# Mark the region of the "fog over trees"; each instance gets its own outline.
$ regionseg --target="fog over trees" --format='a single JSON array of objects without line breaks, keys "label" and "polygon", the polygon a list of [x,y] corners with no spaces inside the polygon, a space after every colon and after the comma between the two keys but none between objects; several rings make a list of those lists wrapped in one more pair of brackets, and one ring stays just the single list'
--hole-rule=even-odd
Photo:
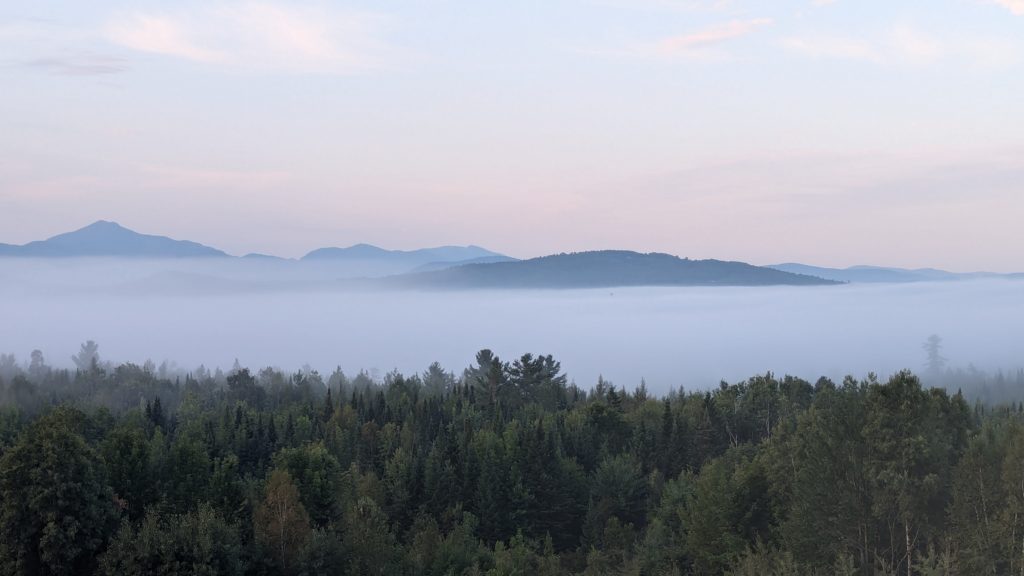
[{"label": "fog over trees", "polygon": [[230,367],[235,358],[248,365],[275,365],[293,371],[307,365],[326,373],[339,365],[351,373],[363,369],[381,374],[396,368],[408,374],[436,360],[447,366],[466,366],[482,343],[506,358],[541,349],[557,356],[576,383],[588,387],[600,376],[631,387],[644,378],[652,391],[663,394],[674,388],[705,389],[722,379],[733,381],[764,371],[841,379],[848,374],[891,373],[908,368],[929,377],[921,344],[931,333],[942,336],[942,354],[951,366],[993,374],[1021,369],[1020,326],[1024,324],[1019,281],[996,279],[917,283],[786,287],[644,287],[577,290],[380,290],[337,284],[349,269],[219,258],[205,261],[28,260],[8,259],[0,269],[0,349],[25,361],[33,349],[43,350],[53,366],[73,368],[70,358],[87,339],[102,343],[107,358],[119,362],[176,362],[183,367]]},{"label": "fog over trees", "polygon": [[550,2],[259,0],[0,2],[0,576],[1024,576],[1024,0],[909,2],[698,0],[575,0]]},{"label": "fog over trees", "polygon": [[[643,382],[631,389],[600,378],[593,386],[576,386],[553,356],[526,354],[508,361],[486,348],[458,373],[435,362],[419,373],[355,374],[249,368],[178,370],[168,365],[114,364],[103,359],[103,346],[86,341],[75,356],[76,369],[53,368],[37,350],[26,365],[4,355],[0,367],[0,569],[4,574],[485,574],[1016,574],[1023,568],[1024,403],[984,401],[924,384],[908,370],[880,377],[806,380],[767,373],[700,391],[653,394]],[[996,379],[932,364],[933,376],[991,387]],[[1024,372],[1002,377],[1006,392],[1024,388]],[[930,361],[942,353],[938,337],[925,341]]]},{"label": "fog over trees", "polygon": [[860,285],[519,290],[379,290],[337,282],[338,268],[304,268],[282,275],[286,263],[119,262],[70,260],[57,263],[22,261],[0,270],[0,485],[0,574],[626,574],[847,575],[1020,574],[1024,568],[1024,373],[1021,369],[1019,283],[1007,279]]}]

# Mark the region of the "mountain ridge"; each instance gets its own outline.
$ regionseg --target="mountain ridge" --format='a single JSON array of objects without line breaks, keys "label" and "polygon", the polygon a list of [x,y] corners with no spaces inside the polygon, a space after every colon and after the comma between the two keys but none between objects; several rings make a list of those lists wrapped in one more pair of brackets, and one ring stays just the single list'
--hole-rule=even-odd
[{"label": "mountain ridge", "polygon": [[[392,284],[548,286],[593,285],[597,286],[634,285],[639,281],[660,285],[760,285],[795,282],[789,276],[774,276],[764,270],[842,283],[899,283],[993,278],[1022,279],[1024,274],[959,273],[931,268],[912,269],[862,265],[839,269],[792,262],[763,266],[717,260],[692,260],[658,252],[642,253],[623,250],[605,250],[563,253],[520,260],[474,245],[449,245],[408,250],[392,250],[365,243],[344,247],[326,247],[312,250],[300,258],[284,258],[267,254],[253,253],[236,256],[200,243],[137,232],[112,221],[100,220],[79,229],[20,245],[0,243],[0,258],[45,258],[105,257],[143,259],[223,258],[240,261],[261,261],[271,265],[294,267],[316,262],[324,274],[345,274],[350,277],[408,276]],[[492,265],[513,266],[481,269],[475,267]],[[589,266],[591,270],[583,271],[579,266]]]},{"label": "mountain ridge", "polygon": [[638,286],[761,286],[784,285],[794,286],[835,285],[839,282],[751,265],[746,263],[715,260],[692,260],[662,253],[643,253],[621,250],[563,253],[519,261],[471,264],[440,270],[394,276],[388,279],[391,284],[404,287],[449,289],[556,288],[604,288]]},{"label": "mountain ridge", "polygon": [[150,235],[136,232],[111,221],[99,220],[82,228],[53,236],[44,240],[39,240],[20,245],[0,244],[0,256],[57,258],[64,257],[77,257],[110,256],[136,258],[145,257],[157,258],[228,257],[223,251],[191,241],[172,239],[166,236]]},{"label": "mountain ridge", "polygon": [[420,261],[425,264],[432,262],[453,262],[492,257],[504,257],[504,255],[473,245],[462,246],[448,245],[410,250],[390,250],[363,243],[359,243],[346,248],[334,247],[328,247],[316,249],[303,256],[300,260],[348,260],[371,259],[386,259]]},{"label": "mountain ridge", "polygon": [[1019,276],[1014,274],[1003,274],[984,272],[975,272],[961,273],[932,268],[921,268],[913,269],[864,265],[857,265],[844,268],[832,268],[791,262],[769,265],[765,267],[788,272],[811,275],[842,282],[859,283],[904,283],[965,280],[989,278],[1013,278]]},{"label": "mountain ridge", "polygon": [[66,258],[71,257],[142,257],[165,258],[222,257],[257,260],[300,261],[389,260],[396,263],[407,262],[412,266],[436,263],[455,263],[482,258],[509,258],[505,255],[474,245],[458,246],[450,245],[410,250],[391,250],[364,243],[355,244],[346,248],[328,247],[315,249],[298,259],[284,258],[269,254],[251,253],[240,256],[233,256],[223,251],[197,242],[141,233],[113,221],[99,220],[78,229],[21,245],[0,243],[0,257]]}]

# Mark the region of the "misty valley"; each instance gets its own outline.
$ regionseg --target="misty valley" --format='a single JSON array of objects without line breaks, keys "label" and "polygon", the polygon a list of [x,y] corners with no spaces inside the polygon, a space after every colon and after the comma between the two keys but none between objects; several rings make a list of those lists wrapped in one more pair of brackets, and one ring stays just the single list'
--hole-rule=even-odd
[{"label": "misty valley", "polygon": [[12,574],[894,574],[1017,573],[1024,568],[1024,381],[1018,337],[1024,321],[1019,279],[993,277],[799,285],[723,285],[560,287],[380,286],[407,266],[365,261],[307,265],[258,259],[50,258],[0,258],[0,421],[0,570]]},{"label": "misty valley", "polygon": [[1024,0],[855,1],[851,0],[549,0],[538,2],[307,0],[43,1],[0,1],[0,576],[1024,576],[1024,12]]},{"label": "misty valley", "polygon": [[393,251],[366,245],[315,250],[297,260],[256,254],[238,258],[202,245],[139,233],[102,221],[73,232],[20,246],[0,245],[0,567],[3,574],[226,574],[230,575],[451,574],[725,574],[746,575],[1024,573],[1024,377],[1020,339],[1024,318],[1019,275],[860,267],[833,269],[790,263],[772,267],[624,251],[571,252],[520,261],[476,246]]},{"label": "misty valley", "polygon": [[[5,328],[0,333],[0,351],[15,354],[24,362],[33,349],[42,350],[58,368],[72,367],[69,357],[86,339],[100,342],[108,358],[119,361],[167,363],[179,370],[229,368],[236,359],[248,366],[276,366],[293,371],[307,366],[327,374],[339,365],[350,373],[362,370],[380,376],[396,368],[410,374],[436,361],[453,368],[469,365],[476,350],[487,346],[506,358],[537,350],[556,355],[578,386],[590,387],[601,377],[630,388],[645,379],[650,390],[661,395],[673,389],[702,389],[767,371],[816,379],[923,369],[926,360],[920,344],[931,334],[940,334],[951,367],[994,374],[1021,369],[1020,328],[1024,323],[1020,294],[1024,283],[1000,279],[900,284],[854,284],[808,287],[643,287],[542,290],[379,290],[327,287],[293,274],[287,278],[297,286],[260,288],[223,281],[210,289],[208,271],[182,263],[173,264],[173,273],[155,271],[153,263],[107,264],[18,264],[27,270],[5,275],[0,286],[0,304]],[[265,272],[247,267],[243,272],[253,278]]]}]

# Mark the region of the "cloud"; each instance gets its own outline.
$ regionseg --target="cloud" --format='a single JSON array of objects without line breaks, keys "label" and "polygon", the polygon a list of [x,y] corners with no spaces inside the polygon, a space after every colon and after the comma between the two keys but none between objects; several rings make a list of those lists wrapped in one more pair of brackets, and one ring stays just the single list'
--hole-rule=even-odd
[{"label": "cloud", "polygon": [[923,65],[953,62],[983,68],[1003,68],[1015,65],[1018,60],[1019,46],[1014,42],[1003,39],[967,35],[939,37],[909,26],[896,26],[887,31],[860,37],[816,34],[783,38],[781,42],[783,47],[812,59],[827,60],[835,59],[866,62],[882,65]]},{"label": "cloud", "polygon": [[999,5],[1005,8],[1015,15],[1020,16],[1024,16],[1024,0],[990,0],[995,4]]},{"label": "cloud", "polygon": [[897,27],[892,30],[889,36],[889,44],[893,52],[900,55],[909,60],[930,61],[942,57],[945,53],[946,49],[938,39],[920,31],[907,27]]},{"label": "cloud", "polygon": [[203,48],[190,39],[185,25],[172,17],[136,14],[114,22],[106,28],[108,38],[118,44],[131,49],[168,55],[204,62],[214,62],[224,60],[227,56],[220,52]]},{"label": "cloud", "polygon": [[123,14],[108,22],[104,30],[105,37],[115,44],[137,51],[164,55],[201,63],[264,72],[352,73],[382,66],[387,50],[377,38],[381,21],[379,16],[334,9],[271,3],[232,3],[159,13],[138,12]]},{"label": "cloud", "polygon": [[611,7],[629,9],[639,9],[660,10],[682,12],[719,12],[735,8],[735,0],[593,0],[594,4]]},{"label": "cloud", "polygon": [[875,47],[870,43],[861,39],[847,37],[816,35],[814,36],[791,37],[782,39],[783,46],[791,50],[815,59],[841,59],[865,61],[880,61],[880,56]]},{"label": "cloud", "polygon": [[739,20],[731,21],[695,32],[663,39],[655,45],[655,52],[667,56],[676,55],[703,48],[747,35],[757,29],[771,24],[773,20],[766,18]]},{"label": "cloud", "polygon": [[173,190],[206,190],[215,189],[221,192],[232,190],[248,195],[255,190],[275,187],[293,183],[293,175],[287,171],[273,170],[236,170],[220,168],[199,168],[152,164],[144,164],[139,166],[151,188]]},{"label": "cloud", "polygon": [[96,46],[92,43],[93,37],[85,30],[54,21],[39,19],[19,19],[0,25],[0,53],[17,56],[0,61],[0,65],[6,68],[63,76],[87,77],[116,74],[127,71],[129,67],[126,59],[105,54],[104,46]]},{"label": "cloud", "polygon": [[128,67],[125,60],[121,58],[94,56],[79,56],[77,57],[42,58],[25,61],[25,66],[57,75],[70,76],[93,76],[120,73],[126,71]]},{"label": "cloud", "polygon": [[773,20],[768,18],[751,19],[730,21],[685,34],[666,37],[654,41],[638,42],[622,47],[591,49],[574,49],[576,53],[599,56],[662,58],[701,58],[721,56],[720,52],[712,50],[715,46],[747,35],[759,28],[772,24]]}]

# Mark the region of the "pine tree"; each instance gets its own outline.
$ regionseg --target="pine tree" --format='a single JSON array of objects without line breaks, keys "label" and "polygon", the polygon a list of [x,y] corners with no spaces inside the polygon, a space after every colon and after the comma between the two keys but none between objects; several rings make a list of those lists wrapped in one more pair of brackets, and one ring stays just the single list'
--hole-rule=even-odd
[{"label": "pine tree", "polygon": [[334,404],[332,398],[332,392],[329,387],[325,398],[325,402],[323,410],[322,417],[323,422],[329,422],[334,412]]},{"label": "pine tree", "polygon": [[160,397],[156,396],[153,401],[151,414],[150,416],[151,420],[155,426],[163,428],[166,427],[166,421]]},{"label": "pine tree", "polygon": [[276,448],[278,439],[276,428],[275,419],[272,414],[269,418],[267,429],[267,440],[272,452]]}]

